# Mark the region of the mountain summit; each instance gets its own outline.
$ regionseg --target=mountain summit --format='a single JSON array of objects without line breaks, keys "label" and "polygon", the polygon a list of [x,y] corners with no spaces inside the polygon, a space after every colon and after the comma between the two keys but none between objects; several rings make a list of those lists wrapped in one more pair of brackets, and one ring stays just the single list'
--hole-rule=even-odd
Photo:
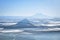
[{"label": "mountain summit", "polygon": [[32,16],[32,18],[34,18],[45,19],[49,18],[50,17],[41,13],[38,13]]}]

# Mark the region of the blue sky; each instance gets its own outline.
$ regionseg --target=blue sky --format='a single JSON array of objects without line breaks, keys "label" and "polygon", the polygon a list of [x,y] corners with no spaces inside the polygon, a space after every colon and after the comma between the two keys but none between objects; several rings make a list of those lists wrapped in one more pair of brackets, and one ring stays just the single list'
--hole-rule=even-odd
[{"label": "blue sky", "polygon": [[60,17],[60,0],[0,0],[0,16],[32,16],[38,13],[43,13],[41,14],[47,15],[53,17]]}]

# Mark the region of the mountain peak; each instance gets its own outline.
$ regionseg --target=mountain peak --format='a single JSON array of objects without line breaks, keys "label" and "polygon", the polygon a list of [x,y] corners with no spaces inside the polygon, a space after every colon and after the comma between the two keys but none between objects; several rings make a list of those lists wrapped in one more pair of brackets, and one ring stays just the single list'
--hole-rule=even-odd
[{"label": "mountain peak", "polygon": [[38,13],[34,15],[33,14],[32,18],[37,18],[44,19],[50,17],[42,13]]}]

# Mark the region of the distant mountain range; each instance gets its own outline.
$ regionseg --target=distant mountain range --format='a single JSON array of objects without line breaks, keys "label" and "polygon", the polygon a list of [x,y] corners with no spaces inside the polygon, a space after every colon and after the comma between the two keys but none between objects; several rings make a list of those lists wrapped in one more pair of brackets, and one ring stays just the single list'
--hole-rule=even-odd
[{"label": "distant mountain range", "polygon": [[[29,17],[25,18],[27,17],[17,16],[0,16],[0,28],[37,28],[37,27],[41,28],[45,28],[45,27],[40,25],[43,24],[47,24],[51,21],[60,21],[60,18],[51,18],[48,16],[44,15],[40,13],[37,14],[33,16]],[[17,24],[12,24],[12,23],[16,23]],[[8,24],[5,24],[6,23]],[[48,27],[46,27],[46,28],[47,28]]]},{"label": "distant mountain range", "polygon": [[41,26],[41,24],[45,24],[49,22],[41,20],[40,21],[36,20],[35,21],[31,21],[27,19],[24,19],[18,22],[14,25],[10,25],[13,23],[9,24],[9,22],[7,26],[6,24],[0,25],[0,28],[11,29],[24,28],[48,28],[44,26]]},{"label": "distant mountain range", "polygon": [[39,19],[37,20],[44,19],[48,19],[49,17],[45,15],[44,15],[41,13],[37,13],[37,14],[30,17],[26,17],[28,18],[21,16],[0,16],[0,23],[3,22],[17,22],[22,20],[26,18],[27,19],[32,19],[32,20],[36,19],[34,20]]},{"label": "distant mountain range", "polygon": [[[27,20],[29,19],[24,19],[20,21],[16,24],[14,25],[8,25],[10,26],[5,25],[4,27],[4,25],[0,25],[1,28],[9,29],[13,29],[12,28],[14,29],[19,28],[39,28],[37,27],[41,28],[45,28],[43,27],[39,24],[47,23],[42,21],[40,22],[34,22]],[[36,25],[37,25],[37,26],[36,27]]]}]

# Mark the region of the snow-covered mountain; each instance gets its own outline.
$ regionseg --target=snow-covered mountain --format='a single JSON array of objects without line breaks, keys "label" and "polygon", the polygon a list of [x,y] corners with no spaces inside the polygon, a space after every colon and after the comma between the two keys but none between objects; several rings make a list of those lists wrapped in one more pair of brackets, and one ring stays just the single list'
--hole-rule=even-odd
[{"label": "snow-covered mountain", "polygon": [[27,18],[31,23],[32,24],[36,26],[41,26],[41,24],[45,24],[49,22],[50,21],[51,21],[49,16],[47,16],[41,13],[38,13],[34,15],[28,18]]},{"label": "snow-covered mountain", "polygon": [[34,15],[30,17],[32,18],[43,19],[48,19],[52,17],[45,15],[42,13],[37,13]]}]

